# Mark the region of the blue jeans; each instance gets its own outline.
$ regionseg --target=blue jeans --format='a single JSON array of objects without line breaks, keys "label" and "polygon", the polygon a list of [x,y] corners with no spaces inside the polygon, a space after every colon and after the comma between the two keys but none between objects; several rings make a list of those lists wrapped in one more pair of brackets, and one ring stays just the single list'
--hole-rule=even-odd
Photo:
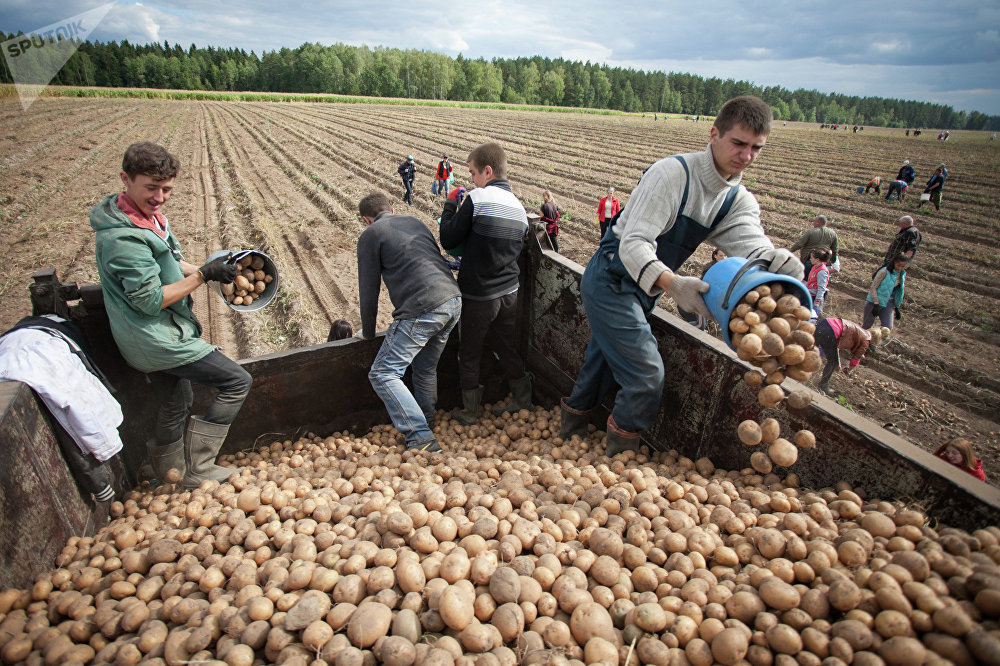
[{"label": "blue jeans", "polygon": [[186,419],[193,400],[192,382],[219,389],[217,394],[202,418],[207,422],[230,426],[234,422],[251,387],[252,377],[241,366],[215,349],[202,359],[176,368],[148,373],[148,378],[161,403],[157,418],[155,435],[159,445],[166,445],[177,441],[183,437]]},{"label": "blue jeans", "polygon": [[438,194],[443,196],[447,198],[449,191],[449,179],[437,179]]},{"label": "blue jeans", "polygon": [[[396,320],[391,324],[368,375],[373,388],[382,400],[393,424],[405,436],[407,446],[420,446],[435,438],[428,424],[432,419],[437,397],[437,364],[452,330],[459,320],[461,313],[461,297],[454,297],[431,311],[413,318]],[[412,368],[413,393],[408,389],[402,378],[408,366]]]},{"label": "blue jeans", "polygon": [[659,409],[664,381],[664,369],[657,343],[647,319],[657,300],[644,293],[625,271],[617,252],[618,240],[609,235],[589,262],[581,282],[581,295],[592,333],[575,385],[567,401],[568,406],[579,411],[589,411],[598,405],[616,381],[621,388],[616,397],[612,415],[618,427],[629,432],[639,432],[651,426]]},{"label": "blue jeans", "polygon": [[412,193],[413,181],[404,178],[403,183],[405,190],[403,198],[404,202],[408,204],[412,204]]}]

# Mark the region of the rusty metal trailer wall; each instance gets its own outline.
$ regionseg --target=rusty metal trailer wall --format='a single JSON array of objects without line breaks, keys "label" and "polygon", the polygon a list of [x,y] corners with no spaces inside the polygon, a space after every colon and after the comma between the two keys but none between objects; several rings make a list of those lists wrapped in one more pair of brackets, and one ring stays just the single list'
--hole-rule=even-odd
[{"label": "rusty metal trailer wall", "polygon": [[[746,419],[777,418],[785,435],[807,428],[816,434],[817,449],[802,450],[793,469],[806,487],[828,488],[843,480],[864,489],[868,496],[918,503],[940,520],[954,526],[972,529],[999,522],[1000,514],[1000,490],[983,483],[815,391],[812,404],[804,410],[764,409],[756,399],[756,390],[743,383],[742,376],[752,366],[740,360],[722,341],[683,322],[677,317],[658,308],[650,320],[666,370],[665,387],[656,423],[642,436],[648,445],[661,450],[673,449],[693,459],[706,456],[722,469],[747,469],[752,449],[741,444],[736,435],[738,423]],[[543,231],[536,227],[535,242],[530,242],[524,258],[527,269],[521,315],[529,335],[527,355],[539,389],[550,391],[549,402],[569,393],[591,334],[578,292],[582,267],[549,250]],[[614,398],[608,398],[591,420],[603,429]],[[787,379],[783,386],[787,393],[801,387],[797,381]]]}]

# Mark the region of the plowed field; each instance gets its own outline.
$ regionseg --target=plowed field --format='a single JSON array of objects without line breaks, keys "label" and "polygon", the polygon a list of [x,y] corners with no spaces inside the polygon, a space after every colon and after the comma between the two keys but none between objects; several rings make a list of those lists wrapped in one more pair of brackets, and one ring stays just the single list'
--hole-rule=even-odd
[{"label": "plowed field", "polygon": [[[572,114],[367,105],[40,99],[25,114],[8,98],[0,107],[0,325],[4,330],[27,313],[29,275],[38,268],[55,267],[63,281],[95,282],[97,275],[87,210],[118,187],[121,155],[131,141],[150,140],[164,144],[182,160],[183,171],[165,211],[191,262],[198,263],[217,248],[260,248],[276,259],[283,285],[276,303],[252,315],[236,315],[214,294],[196,292],[196,310],[211,341],[236,358],[323,341],[332,320],[344,318],[359,326],[355,246],[363,227],[355,213],[358,199],[377,188],[401,196],[396,165],[411,153],[418,165],[414,207],[398,202],[396,211],[414,214],[435,229],[442,201],[430,193],[431,176],[442,152],[451,154],[461,180],[468,178],[463,157],[479,142],[497,139],[507,148],[513,189],[529,210],[537,210],[543,189],[550,189],[564,212],[559,248],[566,257],[584,265],[597,245],[596,206],[606,187],[615,186],[624,204],[644,168],[662,156],[705,148],[710,124],[677,120]],[[881,424],[893,423],[904,435],[930,449],[959,434],[974,441],[991,482],[1000,479],[1000,275],[996,259],[1000,236],[1000,200],[995,174],[1000,145],[981,133],[954,132],[945,144],[932,131],[914,139],[897,130],[831,131],[809,125],[777,123],[762,155],[743,180],[760,201],[766,230],[778,246],[791,246],[815,214],[826,214],[841,239],[842,272],[832,282],[827,314],[860,320],[865,292],[903,213],[913,213],[925,238],[908,276],[907,304],[893,338],[850,379],[838,375],[832,382],[843,402]],[[854,188],[876,175],[892,179],[904,158],[914,163],[918,178],[904,204],[856,194]],[[949,168],[942,211],[915,212],[920,186],[942,160]],[[698,274],[709,255],[702,247],[684,270]],[[378,328],[388,326],[392,308],[383,290]]]}]

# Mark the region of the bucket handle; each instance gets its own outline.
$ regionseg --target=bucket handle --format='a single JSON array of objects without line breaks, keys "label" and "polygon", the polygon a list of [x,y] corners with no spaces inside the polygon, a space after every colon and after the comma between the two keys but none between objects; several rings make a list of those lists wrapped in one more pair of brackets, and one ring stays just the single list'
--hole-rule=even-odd
[{"label": "bucket handle", "polygon": [[727,290],[722,302],[722,306],[723,310],[729,310],[729,300],[736,285],[740,278],[752,268],[757,267],[770,266],[770,260],[760,258],[747,261],[734,276]]}]

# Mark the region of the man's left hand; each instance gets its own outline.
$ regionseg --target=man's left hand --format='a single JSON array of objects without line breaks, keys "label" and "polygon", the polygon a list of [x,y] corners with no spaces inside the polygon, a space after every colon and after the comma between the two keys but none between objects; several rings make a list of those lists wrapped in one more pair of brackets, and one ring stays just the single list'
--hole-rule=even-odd
[{"label": "man's left hand", "polygon": [[894,314],[895,320],[900,320],[902,319],[900,307],[895,307],[894,310]]}]

